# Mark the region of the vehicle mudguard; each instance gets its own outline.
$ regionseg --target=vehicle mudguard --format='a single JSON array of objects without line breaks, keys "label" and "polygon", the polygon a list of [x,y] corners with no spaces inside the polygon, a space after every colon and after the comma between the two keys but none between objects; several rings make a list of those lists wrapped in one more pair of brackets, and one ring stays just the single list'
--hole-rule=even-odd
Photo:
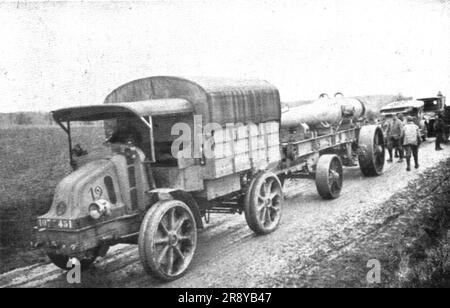
[{"label": "vehicle mudguard", "polygon": [[186,204],[192,212],[197,225],[197,229],[203,229],[204,227],[198,203],[197,202],[190,193],[179,189],[163,188],[159,188],[149,191],[148,193],[151,197],[151,203],[146,210],[146,211],[154,204],[159,201],[168,200],[172,199],[179,200]]}]

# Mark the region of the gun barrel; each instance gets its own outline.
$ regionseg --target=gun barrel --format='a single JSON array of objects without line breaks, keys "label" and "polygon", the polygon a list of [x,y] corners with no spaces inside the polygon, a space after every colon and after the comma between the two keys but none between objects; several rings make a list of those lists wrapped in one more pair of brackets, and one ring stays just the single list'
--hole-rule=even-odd
[{"label": "gun barrel", "polygon": [[322,97],[312,102],[300,106],[290,107],[286,104],[282,111],[281,118],[281,127],[291,127],[306,124],[311,127],[329,126],[340,123],[345,120],[361,118],[365,113],[365,106],[361,101],[355,98],[348,98],[339,96],[331,98],[327,97]]}]

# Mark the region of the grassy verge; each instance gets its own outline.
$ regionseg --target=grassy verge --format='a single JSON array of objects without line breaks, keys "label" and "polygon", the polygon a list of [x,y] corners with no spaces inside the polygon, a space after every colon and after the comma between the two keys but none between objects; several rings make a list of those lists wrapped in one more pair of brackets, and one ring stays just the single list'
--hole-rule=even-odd
[{"label": "grassy verge", "polygon": [[[32,250],[30,243],[33,239],[33,228],[36,223],[36,217],[47,212],[51,204],[55,187],[61,179],[69,173],[67,136],[59,127],[17,127],[6,129],[0,129],[0,273],[18,267],[39,261],[44,258],[39,251]],[[100,144],[103,140],[103,132],[101,128],[95,127],[73,127],[73,134],[74,142],[78,142],[88,149]]]},{"label": "grassy verge", "polygon": [[[390,205],[397,206],[406,199],[410,206],[397,220],[380,232],[379,237],[384,237],[385,244],[391,242],[392,249],[383,249],[383,244],[379,246],[369,239],[362,247],[373,245],[375,249],[379,247],[379,254],[375,256],[387,261],[387,266],[383,274],[385,278],[380,285],[386,287],[450,287],[450,159],[428,171],[419,179],[410,184],[406,190],[389,201]],[[393,239],[386,238],[385,234],[391,234]]]}]

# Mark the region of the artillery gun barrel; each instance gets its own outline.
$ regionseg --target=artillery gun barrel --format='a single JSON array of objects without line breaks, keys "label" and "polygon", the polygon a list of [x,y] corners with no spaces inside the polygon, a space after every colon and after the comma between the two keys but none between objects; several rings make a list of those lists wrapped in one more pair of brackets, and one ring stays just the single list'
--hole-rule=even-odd
[{"label": "artillery gun barrel", "polygon": [[302,124],[306,124],[311,127],[329,127],[327,126],[338,124],[346,120],[352,119],[356,120],[362,117],[365,113],[366,108],[362,102],[355,98],[348,98],[340,96],[336,96],[332,98],[322,96],[317,100],[298,106],[289,106],[289,103],[283,105],[281,117],[281,127],[289,127],[298,126]]}]

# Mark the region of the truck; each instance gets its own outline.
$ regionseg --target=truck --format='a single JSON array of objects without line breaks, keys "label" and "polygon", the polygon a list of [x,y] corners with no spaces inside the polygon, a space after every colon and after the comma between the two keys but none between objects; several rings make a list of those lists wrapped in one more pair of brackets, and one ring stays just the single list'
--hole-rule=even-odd
[{"label": "truck", "polygon": [[[339,198],[343,185],[343,167],[358,165],[364,176],[377,176],[383,173],[385,158],[383,133],[378,125],[366,125],[363,120],[365,105],[358,100],[338,95],[331,97],[324,95],[309,104],[294,106],[281,103],[278,89],[268,82],[259,80],[240,80],[217,78],[184,78],[169,76],[155,76],[132,81],[117,88],[108,95],[103,104],[79,106],[59,109],[52,112],[53,118],[68,135],[70,161],[73,171],[57,185],[50,211],[37,218],[36,246],[44,250],[55,265],[66,270],[71,268],[73,258],[79,261],[82,269],[88,268],[98,257],[106,254],[109,247],[121,243],[138,245],[140,258],[144,271],[163,281],[171,281],[185,274],[193,260],[197,245],[197,233],[209,220],[210,214],[244,214],[249,228],[259,235],[269,234],[277,229],[282,217],[284,197],[283,186],[287,179],[314,179],[319,195],[325,199]],[[100,121],[104,126],[106,141],[93,151],[87,151],[79,144],[73,145],[71,123]]]},{"label": "truck", "polygon": [[435,123],[439,113],[445,112],[446,102],[446,97],[439,91],[436,96],[421,98],[416,99],[423,102],[424,102],[424,116],[425,122],[427,127],[428,137],[433,137],[436,135],[435,130]]},{"label": "truck", "polygon": [[380,114],[385,120],[391,117],[400,113],[405,116],[409,116],[413,117],[415,124],[419,127],[422,140],[425,141],[428,135],[428,130],[426,122],[424,115],[424,102],[419,100],[407,99],[409,100],[403,100],[392,102],[384,106],[380,110]]}]

